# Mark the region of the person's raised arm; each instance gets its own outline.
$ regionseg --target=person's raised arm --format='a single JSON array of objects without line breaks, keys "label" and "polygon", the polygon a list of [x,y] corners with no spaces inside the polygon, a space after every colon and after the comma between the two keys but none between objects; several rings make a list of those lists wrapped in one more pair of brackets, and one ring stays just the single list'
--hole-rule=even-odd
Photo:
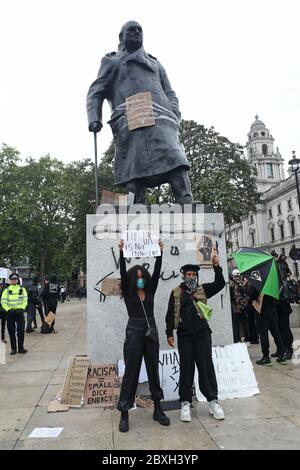
[{"label": "person's raised arm", "polygon": [[154,269],[152,276],[152,291],[153,295],[154,295],[157,289],[161,271],[162,261],[163,248],[164,248],[163,242],[160,240],[159,239],[159,244],[161,252],[161,255],[157,257],[156,258]]},{"label": "person's raised arm", "polygon": [[207,283],[203,284],[203,288],[205,292],[207,298],[210,298],[217,294],[218,292],[224,288],[225,284],[225,280],[223,274],[222,269],[219,265],[219,259],[217,255],[212,256],[212,262],[214,269],[215,274],[215,278],[214,282],[210,283]]},{"label": "person's raised arm", "polygon": [[126,263],[123,252],[124,242],[124,240],[120,240],[118,246],[119,246],[120,254],[120,266],[121,286],[124,297],[127,294],[128,290],[128,283],[127,276]]}]

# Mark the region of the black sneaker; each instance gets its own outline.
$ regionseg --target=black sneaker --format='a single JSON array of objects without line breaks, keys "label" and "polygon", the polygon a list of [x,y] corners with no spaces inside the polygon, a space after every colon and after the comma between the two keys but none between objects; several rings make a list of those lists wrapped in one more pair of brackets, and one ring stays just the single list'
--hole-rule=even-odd
[{"label": "black sneaker", "polygon": [[16,355],[17,353],[17,351],[16,350],[12,350],[10,354],[11,355]]},{"label": "black sneaker", "polygon": [[271,357],[274,358],[278,358],[278,351],[276,351],[276,352],[271,354]]},{"label": "black sneaker", "polygon": [[287,360],[291,360],[293,356],[293,349],[289,349],[291,350],[288,350],[285,354]]},{"label": "black sneaker", "polygon": [[23,349],[25,348],[21,349],[21,350],[17,352],[20,354],[26,354],[27,353],[27,349]]},{"label": "black sneaker", "polygon": [[263,365],[272,366],[272,362],[270,358],[269,357],[265,357],[263,356],[260,360],[256,361],[256,364],[261,365]]},{"label": "black sneaker", "polygon": [[281,364],[283,365],[287,365],[287,359],[285,354],[281,355],[283,356],[278,356],[278,359],[277,357],[276,362]]}]

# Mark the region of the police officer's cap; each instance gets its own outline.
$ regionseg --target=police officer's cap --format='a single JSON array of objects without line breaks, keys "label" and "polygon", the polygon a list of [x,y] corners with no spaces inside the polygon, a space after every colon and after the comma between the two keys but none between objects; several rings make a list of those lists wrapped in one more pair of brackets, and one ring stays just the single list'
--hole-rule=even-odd
[{"label": "police officer's cap", "polygon": [[186,264],[180,268],[180,272],[183,273],[189,272],[189,271],[198,273],[199,269],[200,271],[200,266],[198,265],[190,264]]},{"label": "police officer's cap", "polygon": [[19,275],[16,273],[14,273],[10,275],[9,278],[11,280],[18,280],[19,279]]}]

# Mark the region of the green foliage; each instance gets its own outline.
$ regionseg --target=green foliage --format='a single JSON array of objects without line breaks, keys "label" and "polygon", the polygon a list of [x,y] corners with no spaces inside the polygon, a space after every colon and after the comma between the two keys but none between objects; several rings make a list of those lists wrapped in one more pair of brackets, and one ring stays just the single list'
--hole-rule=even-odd
[{"label": "green foliage", "polygon": [[[37,160],[29,157],[23,164],[16,149],[3,144],[0,152],[0,265],[15,266],[22,260],[28,260],[33,271],[42,275],[56,272],[62,279],[70,278],[72,272],[81,268],[85,271],[86,259],[86,214],[95,213],[95,185],[94,162],[87,159],[66,164],[47,155]],[[242,147],[215,132],[213,128],[207,129],[193,121],[181,121],[180,136],[191,166],[190,176],[194,200],[206,204],[212,205],[215,210],[223,212],[227,223],[231,223],[255,210],[255,206],[259,201],[253,171],[244,156]],[[100,196],[103,189],[124,193],[124,188],[115,188],[114,183],[114,147],[113,142],[103,156],[98,169]],[[168,184],[159,188],[149,189],[147,193],[147,203],[172,202],[172,195]]]},{"label": "green foliage", "polygon": [[[231,142],[225,137],[221,136],[212,128],[208,129],[192,121],[182,120],[180,128],[180,139],[184,146],[191,168],[189,174],[194,200],[212,206],[215,210],[224,214],[225,222],[229,224],[240,220],[240,218],[248,215],[250,211],[255,211],[255,207],[259,200],[259,195],[256,188],[255,174],[253,169],[245,158],[242,146]],[[162,201],[168,201],[172,200],[170,188],[165,186],[162,191]]]}]

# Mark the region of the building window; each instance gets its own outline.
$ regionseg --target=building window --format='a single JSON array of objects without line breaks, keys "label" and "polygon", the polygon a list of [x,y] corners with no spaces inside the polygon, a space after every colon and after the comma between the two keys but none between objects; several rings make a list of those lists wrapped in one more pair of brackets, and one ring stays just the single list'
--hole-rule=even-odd
[{"label": "building window", "polygon": [[288,210],[291,210],[292,208],[292,201],[290,198],[287,202],[288,208]]},{"label": "building window", "polygon": [[277,206],[277,210],[278,214],[276,215],[281,215],[281,204],[278,204]]},{"label": "building window", "polygon": [[251,237],[251,241],[253,247],[255,244],[255,237],[254,233],[251,233],[250,235]]},{"label": "building window", "polygon": [[285,252],[285,248],[283,248],[285,247],[281,248],[281,251],[284,256],[286,256]]},{"label": "building window", "polygon": [[269,219],[270,218],[274,217],[272,215],[272,209],[270,209],[268,211],[269,215]]},{"label": "building window", "polygon": [[266,156],[268,152],[268,148],[267,144],[263,144],[262,147],[262,151],[263,155],[264,155]]},{"label": "building window", "polygon": [[258,133],[256,132],[254,132],[253,137],[257,137],[258,135]]},{"label": "building window", "polygon": [[236,243],[236,244],[239,249],[239,240],[237,238]]},{"label": "building window", "polygon": [[265,136],[265,132],[263,130],[261,133],[262,136]]},{"label": "building window", "polygon": [[270,229],[271,235],[271,241],[274,242],[275,240],[274,228],[272,228]]},{"label": "building window", "polygon": [[283,225],[278,226],[280,227],[280,231],[281,239],[284,239],[284,229]]},{"label": "building window", "polygon": [[254,222],[253,215],[250,215],[250,224],[253,224]]},{"label": "building window", "polygon": [[273,169],[273,164],[271,163],[267,163],[266,166],[267,178],[274,178]]},{"label": "building window", "polygon": [[293,219],[290,223],[291,235],[291,236],[295,236],[295,223]]}]

